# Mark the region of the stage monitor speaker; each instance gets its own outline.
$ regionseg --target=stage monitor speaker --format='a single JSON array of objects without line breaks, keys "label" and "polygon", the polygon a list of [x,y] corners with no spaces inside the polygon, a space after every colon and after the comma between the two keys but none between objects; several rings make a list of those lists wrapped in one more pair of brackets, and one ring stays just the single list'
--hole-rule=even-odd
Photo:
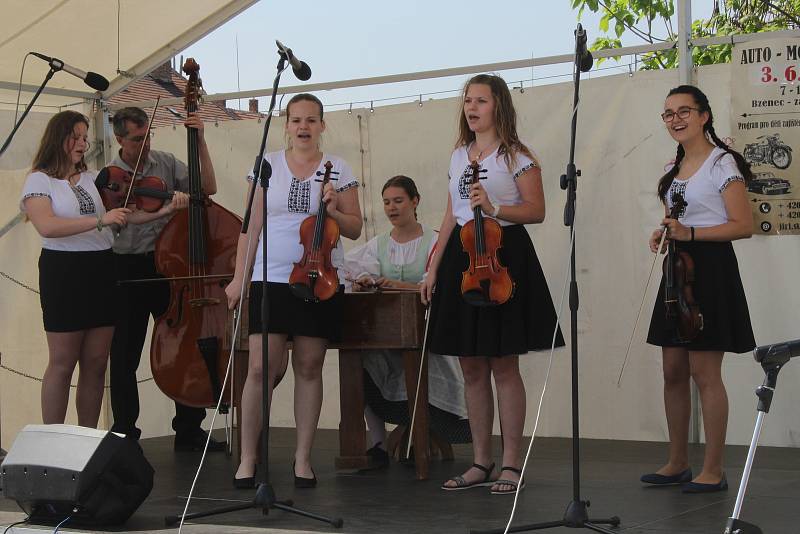
[{"label": "stage monitor speaker", "polygon": [[85,525],[112,525],[124,523],[144,501],[152,489],[154,472],[137,444],[115,433],[70,425],[27,425],[17,436],[0,468],[0,483],[5,497],[16,501],[34,523],[54,523],[71,516],[70,524]]}]

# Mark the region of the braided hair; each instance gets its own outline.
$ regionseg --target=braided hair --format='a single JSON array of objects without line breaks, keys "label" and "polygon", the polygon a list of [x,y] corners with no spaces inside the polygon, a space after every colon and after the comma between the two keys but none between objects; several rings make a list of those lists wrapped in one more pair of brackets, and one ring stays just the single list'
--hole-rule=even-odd
[{"label": "braided hair", "polygon": [[[740,153],[732,149],[716,134],[713,124],[713,114],[707,96],[697,87],[690,85],[682,85],[672,89],[668,94],[667,97],[677,94],[688,94],[692,96],[698,108],[700,113],[707,112],[709,117],[702,130],[714,144],[732,156],[746,183],[753,179],[753,174],[750,165]],[[659,197],[666,204],[666,196],[673,180],[680,170],[680,164],[685,155],[684,146],[678,144],[674,166],[659,179],[657,192]]]}]

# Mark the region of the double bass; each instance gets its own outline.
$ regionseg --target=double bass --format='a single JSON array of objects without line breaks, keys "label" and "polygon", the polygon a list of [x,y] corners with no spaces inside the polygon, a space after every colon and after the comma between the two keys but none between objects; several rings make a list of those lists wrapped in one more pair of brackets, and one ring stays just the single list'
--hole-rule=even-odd
[{"label": "double bass", "polygon": [[[512,297],[515,285],[506,268],[501,263],[497,255],[502,243],[502,227],[495,219],[484,217],[480,206],[475,206],[473,210],[474,218],[466,223],[460,230],[460,237],[464,251],[469,255],[469,268],[462,273],[461,293],[465,301],[474,306],[491,306],[504,304]],[[471,171],[471,185],[479,182],[481,170],[478,161],[474,160],[470,166]]]},{"label": "double bass", "polygon": [[[694,262],[688,252],[678,250],[674,240],[670,239],[667,254],[663,262],[664,284],[664,296],[665,312],[668,323],[674,324],[678,341],[688,343],[695,339],[703,328],[703,316],[698,305],[694,299],[692,287],[695,278],[694,271]],[[676,220],[687,204],[682,195],[677,193],[672,196],[672,206],[669,217]]]},{"label": "double bass", "polygon": [[[168,310],[156,320],[151,343],[151,366],[155,382],[165,394],[182,404],[194,407],[213,407],[223,393],[222,384],[230,357],[223,348],[228,317],[227,299],[223,288],[234,272],[238,238],[241,230],[241,219],[206,196],[203,191],[200,171],[198,133],[195,128],[187,128],[187,157],[190,202],[187,209],[174,215],[160,233],[155,246],[155,265],[170,284],[170,300]],[[183,71],[189,76],[185,96],[186,112],[197,112],[200,89],[198,64],[190,57],[183,66]]]}]

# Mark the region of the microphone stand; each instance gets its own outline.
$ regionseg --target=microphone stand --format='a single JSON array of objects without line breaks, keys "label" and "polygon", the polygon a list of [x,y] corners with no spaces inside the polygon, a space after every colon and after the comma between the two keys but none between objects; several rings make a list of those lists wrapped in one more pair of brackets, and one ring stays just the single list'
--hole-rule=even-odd
[{"label": "microphone stand", "polygon": [[787,364],[791,357],[800,355],[800,353],[795,352],[800,345],[800,339],[790,342],[758,347],[754,350],[754,357],[761,365],[765,373],[764,383],[756,389],[755,394],[759,400],[757,407],[758,412],[753,435],[748,453],[732,515],[727,522],[724,534],[764,534],[758,526],[739,519],[753,463],[765,416],[770,409],[779,371]]},{"label": "microphone stand", "polygon": [[44,80],[34,95],[7,138],[0,150],[0,158],[3,155],[9,146],[14,136],[36,101],[47,84],[53,76],[59,69],[55,69],[51,66]]},{"label": "microphone stand", "polygon": [[[267,137],[275,105],[280,76],[285,69],[288,56],[283,50],[278,50],[279,60],[270,103],[259,152],[254,165],[254,186],[250,191],[242,227],[242,235],[247,233],[256,189],[255,184],[260,184],[263,192],[262,283],[261,331],[262,339],[262,404],[264,408],[262,415],[260,468],[256,493],[252,501],[240,504],[222,507],[209,511],[186,514],[184,519],[188,520],[259,507],[266,516],[271,509],[278,509],[327,523],[336,528],[341,528],[343,524],[342,518],[332,518],[312,513],[293,507],[293,500],[278,501],[274,490],[269,480],[269,426],[271,405],[268,392],[269,385],[268,336],[267,328],[268,320],[267,283],[267,241],[268,237],[267,224],[267,196],[272,169],[269,163],[264,158],[267,142]],[[181,521],[181,516],[167,516],[165,520],[168,527]]]},{"label": "microphone stand", "polygon": [[[569,303],[570,307],[572,380],[571,396],[572,400],[573,499],[567,507],[564,516],[561,520],[511,527],[506,532],[520,532],[561,527],[576,528],[584,528],[598,532],[612,534],[616,532],[598,525],[607,524],[616,527],[620,524],[620,518],[616,516],[603,519],[590,519],[588,515],[589,501],[580,499],[580,453],[578,369],[578,333],[577,315],[579,304],[576,274],[576,253],[575,240],[571,238],[570,285]],[[567,191],[567,198],[564,210],[564,224],[570,228],[570,236],[574,235],[574,223],[576,208],[577,177],[581,175],[574,162],[580,82],[581,72],[591,69],[591,57],[586,47],[586,33],[579,23],[575,32],[576,40],[574,70],[574,96],[571,128],[569,161],[566,168],[566,174],[561,175],[560,186]],[[473,530],[471,534],[505,534],[505,528],[480,531]]]}]

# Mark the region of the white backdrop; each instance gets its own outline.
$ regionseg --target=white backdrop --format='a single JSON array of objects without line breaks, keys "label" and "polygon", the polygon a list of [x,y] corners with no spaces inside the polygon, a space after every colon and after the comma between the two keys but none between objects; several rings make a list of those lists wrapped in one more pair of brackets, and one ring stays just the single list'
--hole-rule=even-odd
[{"label": "white backdrop", "polygon": [[[583,80],[576,162],[582,173],[578,186],[577,259],[580,304],[578,328],[580,360],[582,435],[593,439],[667,440],[661,391],[660,350],[643,343],[659,274],[653,280],[621,388],[616,381],[652,259],[646,240],[664,213],[655,195],[656,183],[676,149],[658,117],[667,91],[678,84],[677,71],[660,71]],[[416,180],[422,195],[419,219],[438,228],[446,201],[447,167],[454,140],[458,110],[456,98],[416,103],[325,114],[324,150],[344,156],[363,179],[362,206],[368,219],[362,240],[389,229],[381,208],[380,189],[387,177],[405,173]],[[558,183],[568,157],[569,127],[573,93],[571,84],[565,83],[515,91],[521,136],[542,158],[548,216],[543,224],[529,227],[557,304],[568,270],[568,233],[561,220],[565,196]],[[800,259],[799,237],[756,237],[735,244],[748,297],[757,344],[800,338],[800,329],[793,313],[800,291],[793,281]],[[4,363],[41,376],[47,358],[37,301],[29,293],[0,278],[0,347]],[[256,121],[232,121],[205,125],[220,188],[215,200],[241,214],[246,186],[242,178],[250,169],[260,141],[262,124]],[[755,419],[755,389],[764,375],[750,354],[726,356],[724,372],[731,404],[728,443],[748,444]],[[799,391],[791,386],[800,379],[800,367],[794,362],[781,373],[773,406],[761,439],[765,445],[800,446]],[[38,384],[0,371],[0,409],[2,413],[2,442],[5,446],[24,423],[39,421]],[[570,349],[557,350],[538,435],[570,436]],[[0,269],[35,282],[38,238],[29,223],[0,239]],[[720,136],[729,135],[730,66],[720,65],[700,68],[697,81],[710,97]],[[141,386],[143,436],[169,434],[173,407],[150,382]],[[528,421],[525,432],[530,433],[547,366],[546,352],[522,356],[522,368],[528,392]],[[325,396],[320,427],[338,428],[338,354],[329,350],[324,370]],[[291,377],[276,391],[272,424],[293,427]],[[185,155],[185,137],[181,125],[157,129],[152,147]],[[21,180],[3,180],[0,201],[0,222],[14,217]],[[273,119],[271,150],[283,145],[283,119]],[[560,325],[569,340],[569,311],[565,302]],[[149,365],[142,363],[140,377],[149,377]]]}]

